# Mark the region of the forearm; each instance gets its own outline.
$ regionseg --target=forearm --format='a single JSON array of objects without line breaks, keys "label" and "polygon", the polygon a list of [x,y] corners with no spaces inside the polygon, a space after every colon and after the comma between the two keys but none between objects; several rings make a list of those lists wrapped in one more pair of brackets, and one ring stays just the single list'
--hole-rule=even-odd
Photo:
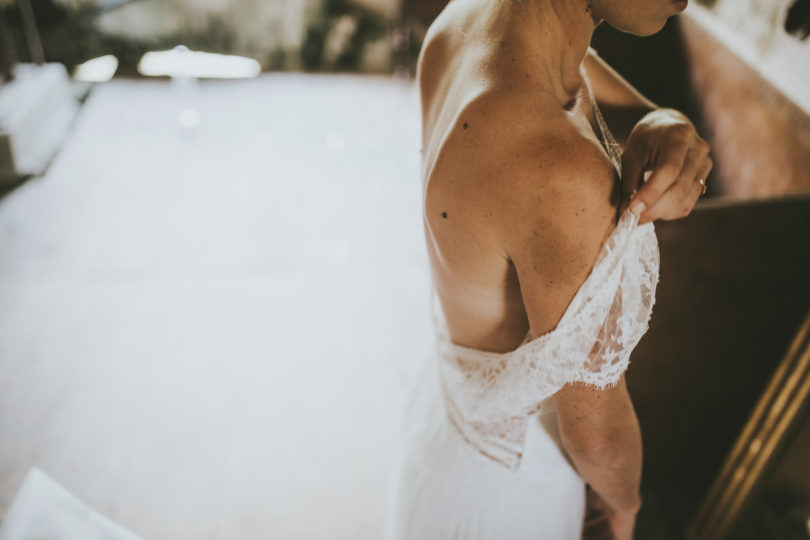
[{"label": "forearm", "polygon": [[580,475],[614,512],[636,512],[640,505],[640,487],[642,463],[642,445],[640,429],[636,416],[631,405],[619,424],[613,425],[596,443],[592,440],[585,444],[580,444],[562,434],[563,443]]}]

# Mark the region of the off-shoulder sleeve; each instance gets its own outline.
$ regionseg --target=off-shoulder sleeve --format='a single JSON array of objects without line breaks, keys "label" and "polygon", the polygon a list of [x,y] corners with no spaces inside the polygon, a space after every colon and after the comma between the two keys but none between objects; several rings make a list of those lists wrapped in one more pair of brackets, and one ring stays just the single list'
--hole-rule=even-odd
[{"label": "off-shoulder sleeve", "polygon": [[633,239],[622,266],[621,276],[611,304],[590,351],[582,366],[567,382],[583,382],[602,389],[616,385],[629,365],[630,355],[647,330],[655,299],[655,292],[659,276],[659,260],[658,245],[653,232],[640,230]]},{"label": "off-shoulder sleeve", "polygon": [[467,440],[482,453],[510,467],[519,465],[527,418],[547,399],[567,383],[582,382],[603,388],[616,383],[627,368],[630,354],[647,329],[655,296],[659,263],[658,245],[652,222],[638,227],[637,217],[627,211],[601,252],[590,274],[575,296],[555,329],[537,338],[531,336],[515,351],[501,354],[470,349],[453,344],[446,336],[440,340],[440,376],[447,411],[451,421]]}]

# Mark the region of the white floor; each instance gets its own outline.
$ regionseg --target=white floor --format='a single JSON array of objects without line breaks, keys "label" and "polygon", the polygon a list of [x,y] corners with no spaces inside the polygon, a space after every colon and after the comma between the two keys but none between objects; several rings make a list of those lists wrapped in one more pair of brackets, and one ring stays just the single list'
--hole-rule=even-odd
[{"label": "white floor", "polygon": [[413,86],[384,78],[270,75],[252,81],[203,83],[188,90],[161,81],[113,81],[97,88],[84,106],[70,138],[44,177],[31,180],[0,201],[0,517],[30,466],[38,466],[90,506],[147,539],[376,539],[381,535],[389,468],[408,381],[431,346],[427,262],[423,247],[420,207],[418,108]]}]

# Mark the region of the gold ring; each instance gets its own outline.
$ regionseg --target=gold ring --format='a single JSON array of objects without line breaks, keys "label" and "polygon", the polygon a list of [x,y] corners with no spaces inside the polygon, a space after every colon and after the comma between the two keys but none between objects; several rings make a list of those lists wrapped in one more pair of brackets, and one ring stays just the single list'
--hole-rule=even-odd
[{"label": "gold ring", "polygon": [[701,178],[699,180],[698,178],[698,183],[702,186],[702,190],[701,195],[703,195],[706,193],[707,189],[705,179]]}]

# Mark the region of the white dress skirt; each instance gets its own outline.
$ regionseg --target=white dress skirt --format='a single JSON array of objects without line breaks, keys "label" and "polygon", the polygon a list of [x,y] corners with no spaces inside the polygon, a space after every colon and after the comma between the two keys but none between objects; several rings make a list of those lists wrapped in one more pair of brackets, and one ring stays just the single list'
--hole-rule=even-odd
[{"label": "white dress skirt", "polygon": [[530,418],[527,426],[524,456],[517,470],[511,470],[485,456],[471,446],[443,414],[443,404],[437,379],[429,369],[419,379],[418,390],[410,405],[407,424],[411,429],[404,439],[412,441],[403,445],[391,495],[386,535],[387,540],[403,539],[444,540],[508,539],[513,540],[531,539],[570,540],[579,539],[585,510],[585,485],[568,460],[559,439],[553,402],[548,399],[544,408]]},{"label": "white dress skirt", "polygon": [[616,384],[628,367],[630,354],[648,328],[658,280],[659,256],[657,239],[652,223],[638,225],[638,217],[626,210],[600,252],[596,264],[553,331],[536,338],[529,334],[519,348],[509,353],[495,353],[458,346],[451,341],[435,292],[432,301],[436,331],[436,352],[426,361],[414,385],[408,405],[390,496],[386,535],[387,540],[578,540],[581,536],[585,507],[585,486],[560,441],[552,395],[568,382],[582,382],[602,389]]}]

